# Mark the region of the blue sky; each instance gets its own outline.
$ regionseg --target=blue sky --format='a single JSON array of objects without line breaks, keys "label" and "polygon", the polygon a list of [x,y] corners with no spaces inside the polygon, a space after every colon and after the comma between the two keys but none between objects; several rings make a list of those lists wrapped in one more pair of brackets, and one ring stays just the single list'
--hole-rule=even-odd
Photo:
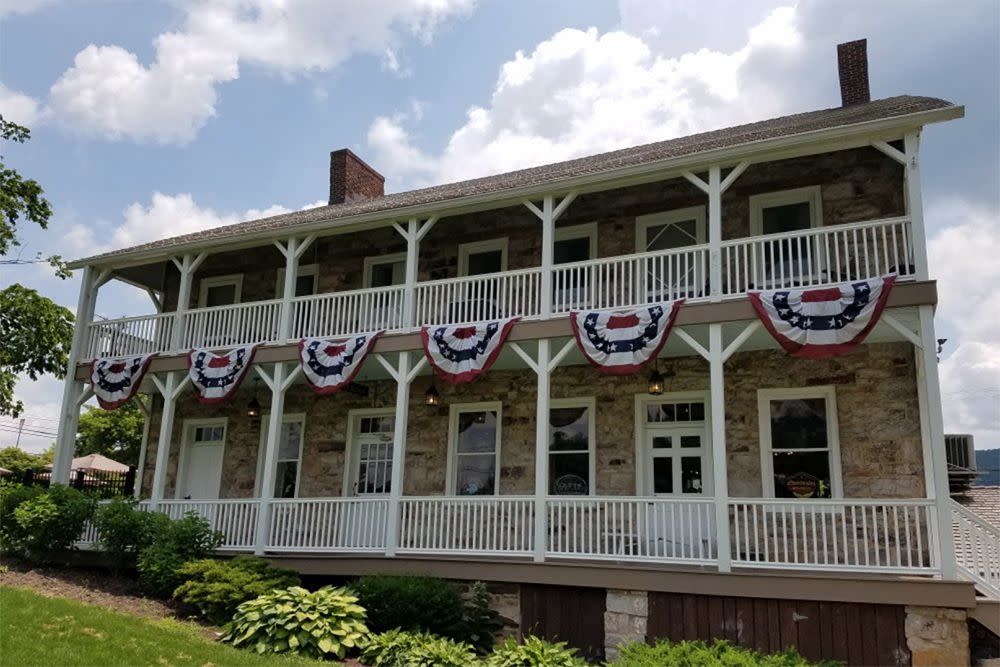
[{"label": "blue sky", "polygon": [[[996,331],[1000,204],[998,198],[1000,134],[998,5],[988,0],[935,4],[927,2],[651,2],[474,2],[470,0],[386,0],[361,4],[297,0],[221,0],[168,2],[0,0],[0,113],[33,127],[32,142],[5,148],[6,160],[43,184],[56,212],[49,231],[25,230],[26,252],[60,252],[69,257],[320,202],[326,195],[328,150],[349,146],[384,173],[391,191],[515,168],[838,103],[834,45],[851,38],[868,37],[873,97],[907,93],[944,97],[967,105],[967,119],[928,129],[924,137],[924,190],[934,272],[940,280],[939,331],[949,339],[941,369],[949,429],[976,434],[978,447],[1000,446],[1000,335]],[[54,430],[60,383],[45,380],[17,385],[35,431]],[[76,303],[77,282],[56,280],[40,267],[5,268],[0,283],[24,282],[72,308]],[[119,287],[103,291],[98,311],[108,317],[149,311],[145,298]],[[27,447],[43,449],[50,437],[25,438]]]}]

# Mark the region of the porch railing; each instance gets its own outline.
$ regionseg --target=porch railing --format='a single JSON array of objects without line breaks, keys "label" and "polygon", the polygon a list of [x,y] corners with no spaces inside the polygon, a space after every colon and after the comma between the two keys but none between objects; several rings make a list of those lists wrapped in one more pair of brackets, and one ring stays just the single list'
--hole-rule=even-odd
[{"label": "porch railing", "polygon": [[401,286],[385,287],[300,297],[293,300],[292,339],[311,337],[333,337],[383,329],[404,329],[403,315],[405,288]]},{"label": "porch railing", "polygon": [[417,284],[415,299],[416,325],[474,322],[512,316],[535,317],[541,314],[540,286],[541,282],[541,269],[524,269],[514,271],[425,282]]},{"label": "porch railing", "polygon": [[386,535],[388,512],[388,500],[384,498],[350,498],[327,498],[276,500],[271,503],[271,519],[266,548],[272,551],[362,552],[383,551],[386,547]]},{"label": "porch railing", "polygon": [[975,583],[980,592],[994,599],[1000,599],[1000,529],[984,521],[974,513],[955,501],[951,501],[952,515],[952,525],[955,547],[956,560],[961,574]]},{"label": "porch railing", "polygon": [[276,299],[192,310],[184,314],[184,325],[180,348],[185,349],[199,347],[220,348],[277,341],[279,337],[279,327],[282,301]]},{"label": "porch railing", "polygon": [[96,321],[89,325],[88,343],[85,355],[88,358],[149,354],[170,349],[171,335],[174,318],[174,313],[161,314]]},{"label": "porch railing", "polygon": [[400,507],[400,529],[399,552],[418,553],[449,553],[511,555],[525,555],[533,552],[534,500],[530,497],[501,496],[495,497],[403,497]]}]

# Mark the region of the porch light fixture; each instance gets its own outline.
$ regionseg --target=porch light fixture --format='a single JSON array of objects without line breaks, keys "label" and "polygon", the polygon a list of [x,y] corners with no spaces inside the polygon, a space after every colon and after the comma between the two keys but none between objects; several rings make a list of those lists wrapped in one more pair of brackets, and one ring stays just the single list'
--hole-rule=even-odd
[{"label": "porch light fixture", "polygon": [[431,407],[438,406],[440,402],[440,395],[433,382],[425,393],[425,404]]},{"label": "porch light fixture", "polygon": [[665,388],[665,378],[663,374],[661,374],[658,368],[658,361],[657,361],[653,371],[649,377],[648,393],[652,395],[663,395]]},{"label": "porch light fixture", "polygon": [[261,406],[257,398],[257,383],[260,379],[255,379],[254,394],[247,406],[246,414],[247,418],[256,419],[260,417],[261,410]]}]

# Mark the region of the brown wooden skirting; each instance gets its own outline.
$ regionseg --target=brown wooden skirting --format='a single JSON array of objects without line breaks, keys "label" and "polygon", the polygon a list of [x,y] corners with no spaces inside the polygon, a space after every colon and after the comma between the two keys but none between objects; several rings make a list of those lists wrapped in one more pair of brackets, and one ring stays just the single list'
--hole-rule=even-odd
[{"label": "brown wooden skirting", "polygon": [[540,636],[551,641],[565,642],[579,650],[581,655],[590,660],[603,660],[605,639],[604,615],[606,604],[606,593],[604,589],[530,584],[521,584],[520,589],[520,629],[523,634]]}]

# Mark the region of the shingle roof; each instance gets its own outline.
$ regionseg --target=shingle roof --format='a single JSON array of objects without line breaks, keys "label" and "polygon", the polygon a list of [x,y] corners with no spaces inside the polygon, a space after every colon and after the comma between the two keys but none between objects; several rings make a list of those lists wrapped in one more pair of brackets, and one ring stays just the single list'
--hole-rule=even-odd
[{"label": "shingle roof", "polygon": [[985,521],[1000,528],[1000,486],[972,486],[961,493],[955,494],[953,498]]},{"label": "shingle roof", "polygon": [[331,222],[352,216],[443,202],[478,195],[501,194],[505,191],[536,185],[553,184],[571,178],[597,174],[718,149],[730,148],[756,142],[953,107],[953,103],[936,97],[898,96],[846,107],[839,107],[803,113],[722,129],[501,174],[387,195],[376,199],[325,206],[229,225],[151,242],[76,261],[73,265],[78,266],[93,260],[157,250],[199,242],[214,242],[260,232],[285,230],[312,223]]}]

